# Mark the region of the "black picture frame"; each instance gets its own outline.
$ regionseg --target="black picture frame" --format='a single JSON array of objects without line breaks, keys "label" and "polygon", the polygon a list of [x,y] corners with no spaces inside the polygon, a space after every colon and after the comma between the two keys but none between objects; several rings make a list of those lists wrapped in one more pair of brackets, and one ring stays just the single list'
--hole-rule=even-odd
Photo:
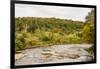
[{"label": "black picture frame", "polygon": [[[10,37],[11,38],[10,41],[11,46],[10,51],[10,55],[11,53],[10,58],[11,62],[10,60],[10,66],[12,69],[17,68],[23,68],[34,67],[38,67],[51,66],[55,66],[66,65],[70,65],[83,64],[87,64],[96,63],[96,57],[97,59],[96,54],[96,6],[94,5],[88,5],[74,4],[59,3],[42,2],[38,2],[30,1],[21,1],[11,0],[10,5],[11,10],[10,11],[11,16],[10,19],[11,21],[10,28],[11,26],[10,31],[11,31],[10,34],[11,34]],[[59,63],[45,64],[30,65],[23,65],[15,66],[15,57],[14,59],[15,55],[15,46],[14,48],[15,44],[14,43],[15,39],[15,35],[14,37],[15,33],[15,4],[31,4],[32,5],[33,4],[38,5],[42,5],[57,6],[61,6],[68,7],[66,6],[73,7],[77,7],[90,8],[94,8],[95,12],[95,37],[94,35],[95,39],[94,44],[95,45],[94,50],[95,55],[94,58],[95,58],[94,61],[84,62],[78,62],[64,63]]]}]

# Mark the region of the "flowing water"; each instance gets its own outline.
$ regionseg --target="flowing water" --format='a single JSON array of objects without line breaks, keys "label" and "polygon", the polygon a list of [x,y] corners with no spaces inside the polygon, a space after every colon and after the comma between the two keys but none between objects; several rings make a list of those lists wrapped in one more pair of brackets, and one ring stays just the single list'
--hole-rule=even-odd
[{"label": "flowing water", "polygon": [[91,44],[70,44],[66,45],[55,45],[46,47],[42,47],[36,48],[28,49],[21,51],[21,54],[25,55],[24,56],[20,58],[15,61],[15,65],[29,65],[33,64],[32,65],[39,64],[43,64],[58,63],[62,63],[66,62],[64,63],[73,62],[81,62],[92,61],[90,60],[94,58],[92,57],[94,56],[90,55],[91,54],[84,49],[88,49],[89,48],[93,45]]}]

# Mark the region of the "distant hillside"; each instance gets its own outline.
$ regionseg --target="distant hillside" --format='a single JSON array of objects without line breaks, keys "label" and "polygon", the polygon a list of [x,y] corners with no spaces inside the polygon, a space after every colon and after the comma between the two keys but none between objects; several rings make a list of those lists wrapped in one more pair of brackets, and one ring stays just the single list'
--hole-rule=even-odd
[{"label": "distant hillside", "polygon": [[53,29],[51,30],[55,29],[59,29],[67,32],[80,31],[82,28],[84,23],[79,21],[74,21],[65,19],[53,18],[46,18],[32,17],[19,17],[14,19],[17,21],[15,21],[16,23],[16,30],[19,31],[23,29],[23,27],[25,31],[26,30],[30,32],[33,32],[37,29],[46,30],[50,30]]}]

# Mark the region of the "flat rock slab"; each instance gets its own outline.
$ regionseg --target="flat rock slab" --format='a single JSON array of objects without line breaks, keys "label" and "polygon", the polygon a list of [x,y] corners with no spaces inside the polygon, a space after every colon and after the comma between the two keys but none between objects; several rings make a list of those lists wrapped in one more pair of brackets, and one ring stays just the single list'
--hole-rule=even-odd
[{"label": "flat rock slab", "polygon": [[42,64],[55,63],[59,63],[68,62],[66,63],[71,62],[79,62],[90,61],[91,57],[88,57],[91,55],[84,49],[87,49],[91,47],[93,45],[91,44],[69,44],[67,45],[57,45],[46,47],[42,47],[29,49],[23,50],[22,53],[18,54],[15,55],[15,59],[18,59],[15,61],[15,65],[28,65],[32,64],[33,65],[38,64]]},{"label": "flat rock slab", "polygon": [[25,56],[25,54],[19,53],[17,54],[15,54],[15,60],[17,60]]}]

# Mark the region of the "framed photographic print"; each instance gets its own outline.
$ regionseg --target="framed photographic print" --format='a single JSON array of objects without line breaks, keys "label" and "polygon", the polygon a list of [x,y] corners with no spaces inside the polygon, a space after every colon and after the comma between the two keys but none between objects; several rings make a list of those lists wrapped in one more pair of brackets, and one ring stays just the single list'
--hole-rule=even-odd
[{"label": "framed photographic print", "polygon": [[16,68],[35,67],[49,66],[64,65],[85,64],[92,63],[96,63],[96,6],[92,5],[86,5],[74,4],[56,3],[41,2],[25,1],[19,1],[11,0],[11,69]]}]

